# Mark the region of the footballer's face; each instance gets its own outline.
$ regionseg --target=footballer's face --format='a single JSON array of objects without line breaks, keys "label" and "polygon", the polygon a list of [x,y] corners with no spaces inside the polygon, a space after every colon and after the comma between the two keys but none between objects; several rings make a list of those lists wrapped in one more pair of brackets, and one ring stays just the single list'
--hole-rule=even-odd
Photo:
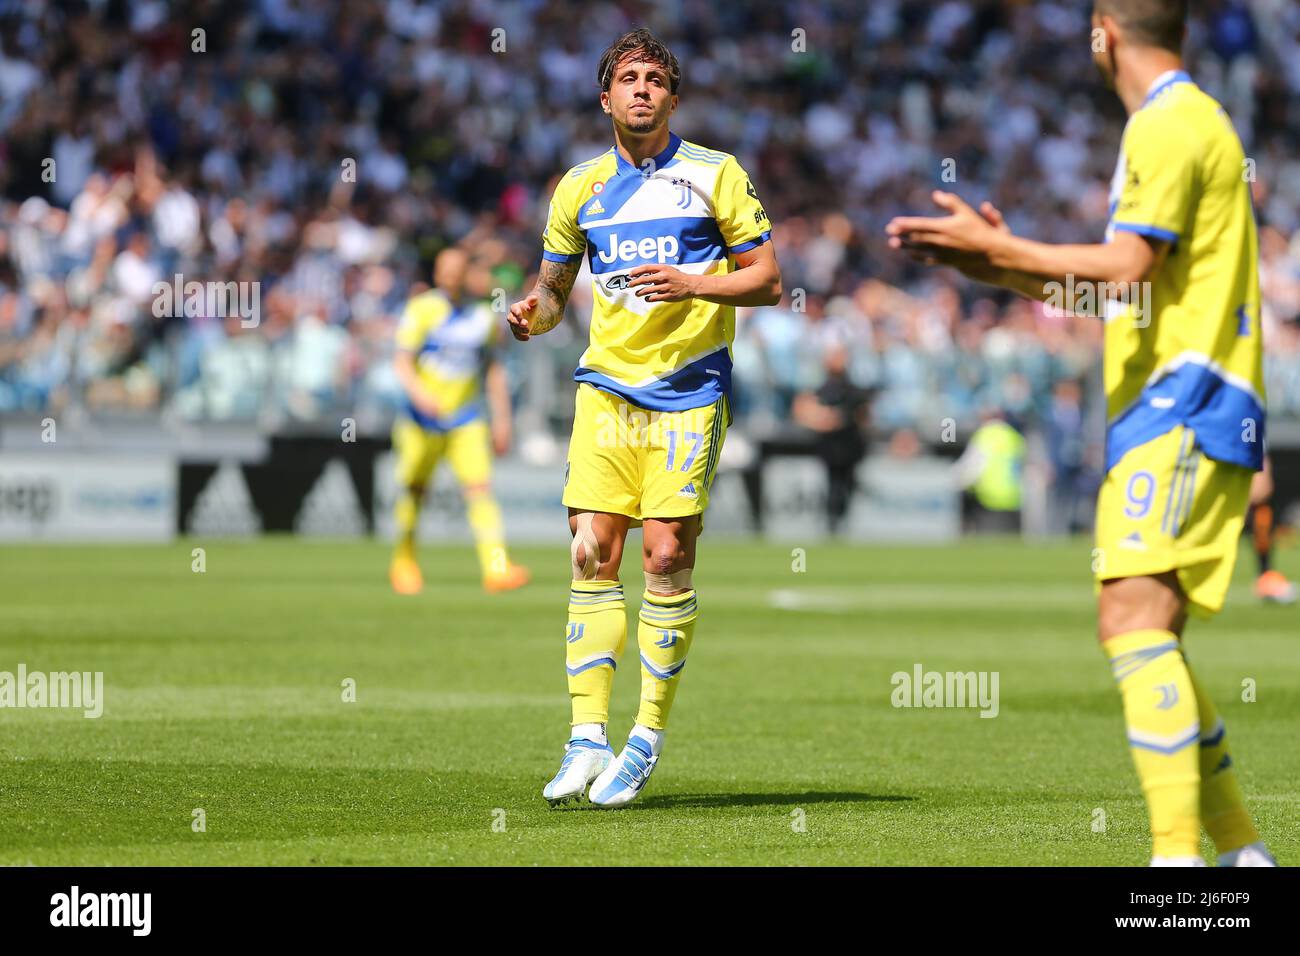
[{"label": "footballer's face", "polygon": [[469,262],[467,254],[460,248],[450,247],[441,251],[434,260],[434,285],[453,299],[459,298],[463,290]]},{"label": "footballer's face", "polygon": [[670,92],[670,80],[667,69],[658,63],[636,59],[638,53],[634,51],[624,57],[613,69],[609,90],[601,93],[602,106],[620,128],[637,135],[653,132],[666,124],[678,101],[678,97]]}]

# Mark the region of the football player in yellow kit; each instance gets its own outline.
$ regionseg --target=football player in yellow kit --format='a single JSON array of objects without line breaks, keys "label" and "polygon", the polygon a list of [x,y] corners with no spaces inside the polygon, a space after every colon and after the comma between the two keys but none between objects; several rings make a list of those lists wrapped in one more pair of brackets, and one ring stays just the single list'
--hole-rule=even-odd
[{"label": "football player in yellow kit", "polygon": [[977,212],[952,193],[934,193],[947,217],[896,217],[886,228],[890,243],[923,262],[954,265],[970,276],[1058,304],[1063,289],[1081,290],[1104,318],[1104,376],[1108,415],[1106,476],[1098,498],[1094,565],[1099,596],[1099,636],[1121,693],[1130,748],[1146,796],[1153,840],[1152,865],[1202,865],[1199,834],[1203,825],[1217,847],[1220,865],[1275,866],[1247,811],[1228,751],[1224,727],[1204,685],[1191,673],[1182,644],[1188,610],[1209,616],[1221,609],[1236,559],[1252,476],[1263,465],[1264,409],[1257,235],[1243,149],[1226,113],[1181,67],[1187,0],[1095,0],[1092,19],[1093,59],[1129,114],[1111,187],[1110,220],[1103,244],[1053,245],[1015,237],[988,202]]},{"label": "football player in yellow kit", "polygon": [[[553,805],[589,797],[598,806],[620,806],[636,798],[659,760],[666,724],[695,632],[698,602],[692,578],[697,540],[730,414],[728,403],[736,306],[774,305],[781,297],[780,275],[770,237],[771,225],[751,182],[734,157],[686,141],[669,131],[668,121],[678,102],[679,67],[676,58],[646,29],[621,36],[604,54],[598,68],[601,108],[613,121],[614,145],[606,152],[572,168],[561,178],[550,203],[537,286],[510,310],[510,328],[521,341],[558,325],[583,258],[588,257],[594,297],[589,343],[574,377],[579,382],[563,499],[570,513],[572,575],[565,651],[573,724],[560,769],[542,793]],[[641,705],[627,744],[616,759],[605,732],[613,674],[626,642],[627,620],[619,569],[626,533],[636,523],[642,524],[645,585],[638,617]]]},{"label": "football player in yellow kit", "polygon": [[487,304],[467,292],[466,283],[470,260],[465,250],[454,247],[443,250],[435,259],[434,288],[410,299],[397,327],[395,369],[408,400],[394,422],[392,441],[396,454],[399,491],[394,510],[398,537],[390,568],[390,583],[399,594],[416,594],[424,585],[416,557],[415,540],[421,502],[438,462],[446,458],[462,487],[469,522],[475,538],[484,588],[492,593],[520,587],[530,579],[526,569],[508,560],[501,512],[491,488],[491,453],[504,454],[512,439],[510,407],[504,368],[491,356],[500,326]]}]

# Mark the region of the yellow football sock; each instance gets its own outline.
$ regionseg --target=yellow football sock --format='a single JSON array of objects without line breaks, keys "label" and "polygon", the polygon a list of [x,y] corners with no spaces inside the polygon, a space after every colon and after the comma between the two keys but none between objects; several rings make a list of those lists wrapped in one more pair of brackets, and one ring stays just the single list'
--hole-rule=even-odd
[{"label": "yellow football sock", "polygon": [[639,616],[638,637],[641,661],[642,685],[641,703],[635,723],[658,730],[665,728],[693,637],[697,615],[696,591],[692,589],[676,595],[664,595],[645,590]]},{"label": "yellow football sock", "polygon": [[1147,802],[1153,842],[1153,856],[1182,857],[1199,856],[1200,818],[1199,726],[1197,697],[1176,636],[1170,631],[1153,629],[1128,632],[1103,642],[1122,697],[1130,747]]},{"label": "yellow football sock", "polygon": [[394,505],[394,516],[397,534],[395,552],[397,556],[405,558],[414,558],[415,537],[424,489],[401,488]]},{"label": "yellow football sock", "polygon": [[1203,825],[1220,853],[1237,849],[1259,840],[1260,836],[1245,806],[1244,798],[1233,769],[1233,763],[1228,751],[1225,729],[1211,698],[1189,666],[1188,671],[1196,697],[1201,730],[1199,750],[1201,816]]},{"label": "yellow football sock", "polygon": [[571,584],[566,641],[566,665],[572,709],[572,724],[607,723],[613,676],[626,643],[627,623],[624,593],[619,580],[574,580]]},{"label": "yellow football sock", "polygon": [[482,574],[485,578],[505,573],[508,562],[506,552],[501,512],[495,497],[488,491],[477,491],[465,494],[468,518],[476,543],[476,548]]}]

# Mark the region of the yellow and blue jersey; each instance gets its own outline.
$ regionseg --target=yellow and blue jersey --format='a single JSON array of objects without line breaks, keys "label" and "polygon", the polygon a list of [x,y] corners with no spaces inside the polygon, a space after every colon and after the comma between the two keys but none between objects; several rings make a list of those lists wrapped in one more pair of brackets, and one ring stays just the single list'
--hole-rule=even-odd
[{"label": "yellow and blue jersey", "polygon": [[399,322],[396,337],[397,349],[414,353],[417,373],[420,381],[436,399],[442,414],[436,419],[424,414],[407,400],[405,414],[426,430],[442,432],[467,424],[484,416],[483,375],[499,335],[498,324],[486,303],[479,301],[454,303],[442,292],[435,289],[413,297],[408,303]]},{"label": "yellow and blue jersey", "polygon": [[1109,471],[1129,450],[1158,438],[1180,425],[1190,428],[1207,458],[1256,470],[1262,467],[1265,416],[1258,265],[1258,240],[1243,148],[1223,108],[1195,85],[1184,71],[1170,71],[1155,80],[1145,102],[1128,120],[1112,185],[1107,241],[1118,231],[1129,231],[1169,242],[1168,256],[1152,278],[1145,315],[1139,315],[1133,302],[1108,314],[1105,331],[1104,374],[1108,416],[1106,466]]},{"label": "yellow and blue jersey", "polygon": [[593,283],[593,309],[589,344],[573,377],[649,410],[675,411],[709,405],[730,392],[735,308],[696,299],[674,302],[647,302],[628,287],[628,271],[643,264],[670,264],[689,274],[727,274],[735,268],[732,257],[770,240],[770,222],[745,171],[731,154],[706,149],[672,134],[666,149],[637,168],[612,149],[568,170],[555,189],[543,238],[543,258],[553,261],[588,259]]}]

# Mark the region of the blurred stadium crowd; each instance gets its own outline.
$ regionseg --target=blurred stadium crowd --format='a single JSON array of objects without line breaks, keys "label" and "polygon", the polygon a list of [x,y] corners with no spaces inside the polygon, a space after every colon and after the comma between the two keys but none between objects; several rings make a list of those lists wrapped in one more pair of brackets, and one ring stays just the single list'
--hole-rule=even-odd
[{"label": "blurred stadium crowd", "polygon": [[[684,70],[676,132],[741,157],[771,214],[788,297],[779,307],[739,316],[735,351],[738,427],[758,435],[788,420],[797,396],[822,383],[828,353],[847,346],[850,379],[874,394],[873,430],[910,447],[935,441],[945,418],[967,429],[994,406],[1045,432],[1059,455],[1095,459],[1100,436],[1099,324],[970,285],[952,274],[922,274],[880,242],[881,227],[894,213],[929,209],[928,190],[939,185],[1001,206],[1015,231],[1054,241],[1091,241],[1102,235],[1123,110],[1097,80],[1089,57],[1087,3],[855,0],[747,4],[662,0],[595,7],[541,2],[374,0],[161,3],[157,0],[0,1],[0,414],[81,408],[93,413],[163,414],[168,420],[333,421],[342,411],[380,432],[400,399],[390,364],[394,321],[442,247],[459,242],[474,256],[473,289],[503,305],[531,278],[550,190],[560,172],[610,145],[594,77],[599,51],[623,30],[645,23],[674,47]],[[1300,6],[1286,0],[1201,2],[1188,45],[1194,78],[1228,107],[1256,166],[1272,414],[1300,417]],[[576,294],[571,322],[527,347],[506,349],[517,399],[536,425],[560,434],[572,410],[570,374],[584,345],[586,302]],[[179,273],[186,280],[260,282],[259,324],[211,314],[155,316],[153,287]]]}]

